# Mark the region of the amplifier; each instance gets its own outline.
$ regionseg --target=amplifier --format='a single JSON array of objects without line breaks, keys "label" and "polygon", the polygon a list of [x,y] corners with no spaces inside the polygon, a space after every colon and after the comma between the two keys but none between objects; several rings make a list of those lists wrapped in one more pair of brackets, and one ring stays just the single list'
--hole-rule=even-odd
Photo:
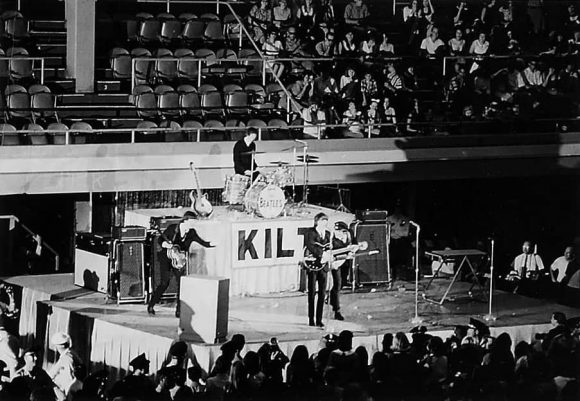
[{"label": "amplifier", "polygon": [[387,220],[388,214],[387,210],[370,210],[359,210],[355,211],[356,219],[362,222],[383,222]]},{"label": "amplifier", "polygon": [[179,223],[183,217],[181,216],[165,216],[161,217],[152,217],[150,223],[150,228],[158,230],[162,232],[170,225]]},{"label": "amplifier", "polygon": [[144,241],[147,236],[147,230],[145,227],[137,226],[125,226],[123,227],[117,226],[113,228],[113,237],[120,241]]}]

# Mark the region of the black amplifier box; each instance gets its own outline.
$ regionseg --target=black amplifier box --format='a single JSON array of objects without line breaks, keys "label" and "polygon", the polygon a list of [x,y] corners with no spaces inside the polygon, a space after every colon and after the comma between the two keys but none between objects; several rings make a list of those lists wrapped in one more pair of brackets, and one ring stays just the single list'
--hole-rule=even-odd
[{"label": "black amplifier box", "polygon": [[120,241],[144,241],[147,236],[147,230],[145,227],[137,226],[117,226],[113,228],[113,238],[114,238]]},{"label": "black amplifier box", "polygon": [[384,222],[387,220],[388,214],[386,210],[370,210],[357,210],[355,213],[357,220],[364,222]]}]

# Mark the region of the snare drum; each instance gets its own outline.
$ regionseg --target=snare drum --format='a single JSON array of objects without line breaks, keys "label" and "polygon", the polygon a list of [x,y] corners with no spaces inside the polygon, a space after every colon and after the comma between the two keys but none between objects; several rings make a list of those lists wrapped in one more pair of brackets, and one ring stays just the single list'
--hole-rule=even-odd
[{"label": "snare drum", "polygon": [[232,176],[227,176],[225,182],[224,189],[222,193],[222,197],[223,201],[233,205],[234,204],[242,204],[250,181],[250,177],[243,175],[237,174]]},{"label": "snare drum", "polygon": [[246,193],[244,200],[244,205],[247,212],[252,213],[265,218],[274,218],[280,216],[284,208],[286,201],[283,191],[277,186],[272,184],[268,184],[264,182],[256,182]]}]

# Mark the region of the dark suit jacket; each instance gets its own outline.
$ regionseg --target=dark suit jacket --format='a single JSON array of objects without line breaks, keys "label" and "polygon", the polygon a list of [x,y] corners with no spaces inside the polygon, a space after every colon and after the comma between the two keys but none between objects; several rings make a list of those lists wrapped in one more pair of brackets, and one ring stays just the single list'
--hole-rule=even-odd
[{"label": "dark suit jacket", "polygon": [[330,232],[328,231],[325,232],[324,238],[322,238],[316,229],[313,227],[307,231],[306,240],[306,247],[313,256],[317,258],[321,258],[324,250],[328,249],[319,245],[325,245],[330,243]]},{"label": "dark suit jacket", "polygon": [[165,241],[171,242],[173,244],[179,246],[182,250],[187,252],[192,242],[196,242],[205,247],[210,247],[210,243],[202,239],[197,233],[195,229],[190,228],[182,240],[179,230],[179,224],[171,224],[167,228],[159,238],[159,244],[161,244]]}]

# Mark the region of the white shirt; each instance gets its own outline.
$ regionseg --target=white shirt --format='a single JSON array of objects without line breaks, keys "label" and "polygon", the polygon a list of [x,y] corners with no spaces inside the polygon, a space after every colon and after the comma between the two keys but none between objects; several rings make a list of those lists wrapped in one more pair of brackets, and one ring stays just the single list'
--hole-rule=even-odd
[{"label": "white shirt", "polygon": [[529,277],[531,272],[538,272],[544,270],[544,266],[543,262],[541,258],[538,254],[525,254],[523,253],[517,256],[516,256],[513,262],[513,269],[517,272],[520,277],[522,277],[523,269],[525,266],[526,270],[526,276]]},{"label": "white shirt", "polygon": [[565,275],[566,270],[570,261],[566,260],[565,256],[561,256],[554,260],[554,261],[551,266],[551,270],[556,274],[555,282],[556,282],[560,283],[564,277]]},{"label": "white shirt", "polygon": [[444,45],[443,41],[442,40],[438,38],[434,41],[433,41],[431,37],[428,37],[424,39],[423,40],[420,47],[422,50],[426,50],[429,54],[433,55],[439,47]]}]

